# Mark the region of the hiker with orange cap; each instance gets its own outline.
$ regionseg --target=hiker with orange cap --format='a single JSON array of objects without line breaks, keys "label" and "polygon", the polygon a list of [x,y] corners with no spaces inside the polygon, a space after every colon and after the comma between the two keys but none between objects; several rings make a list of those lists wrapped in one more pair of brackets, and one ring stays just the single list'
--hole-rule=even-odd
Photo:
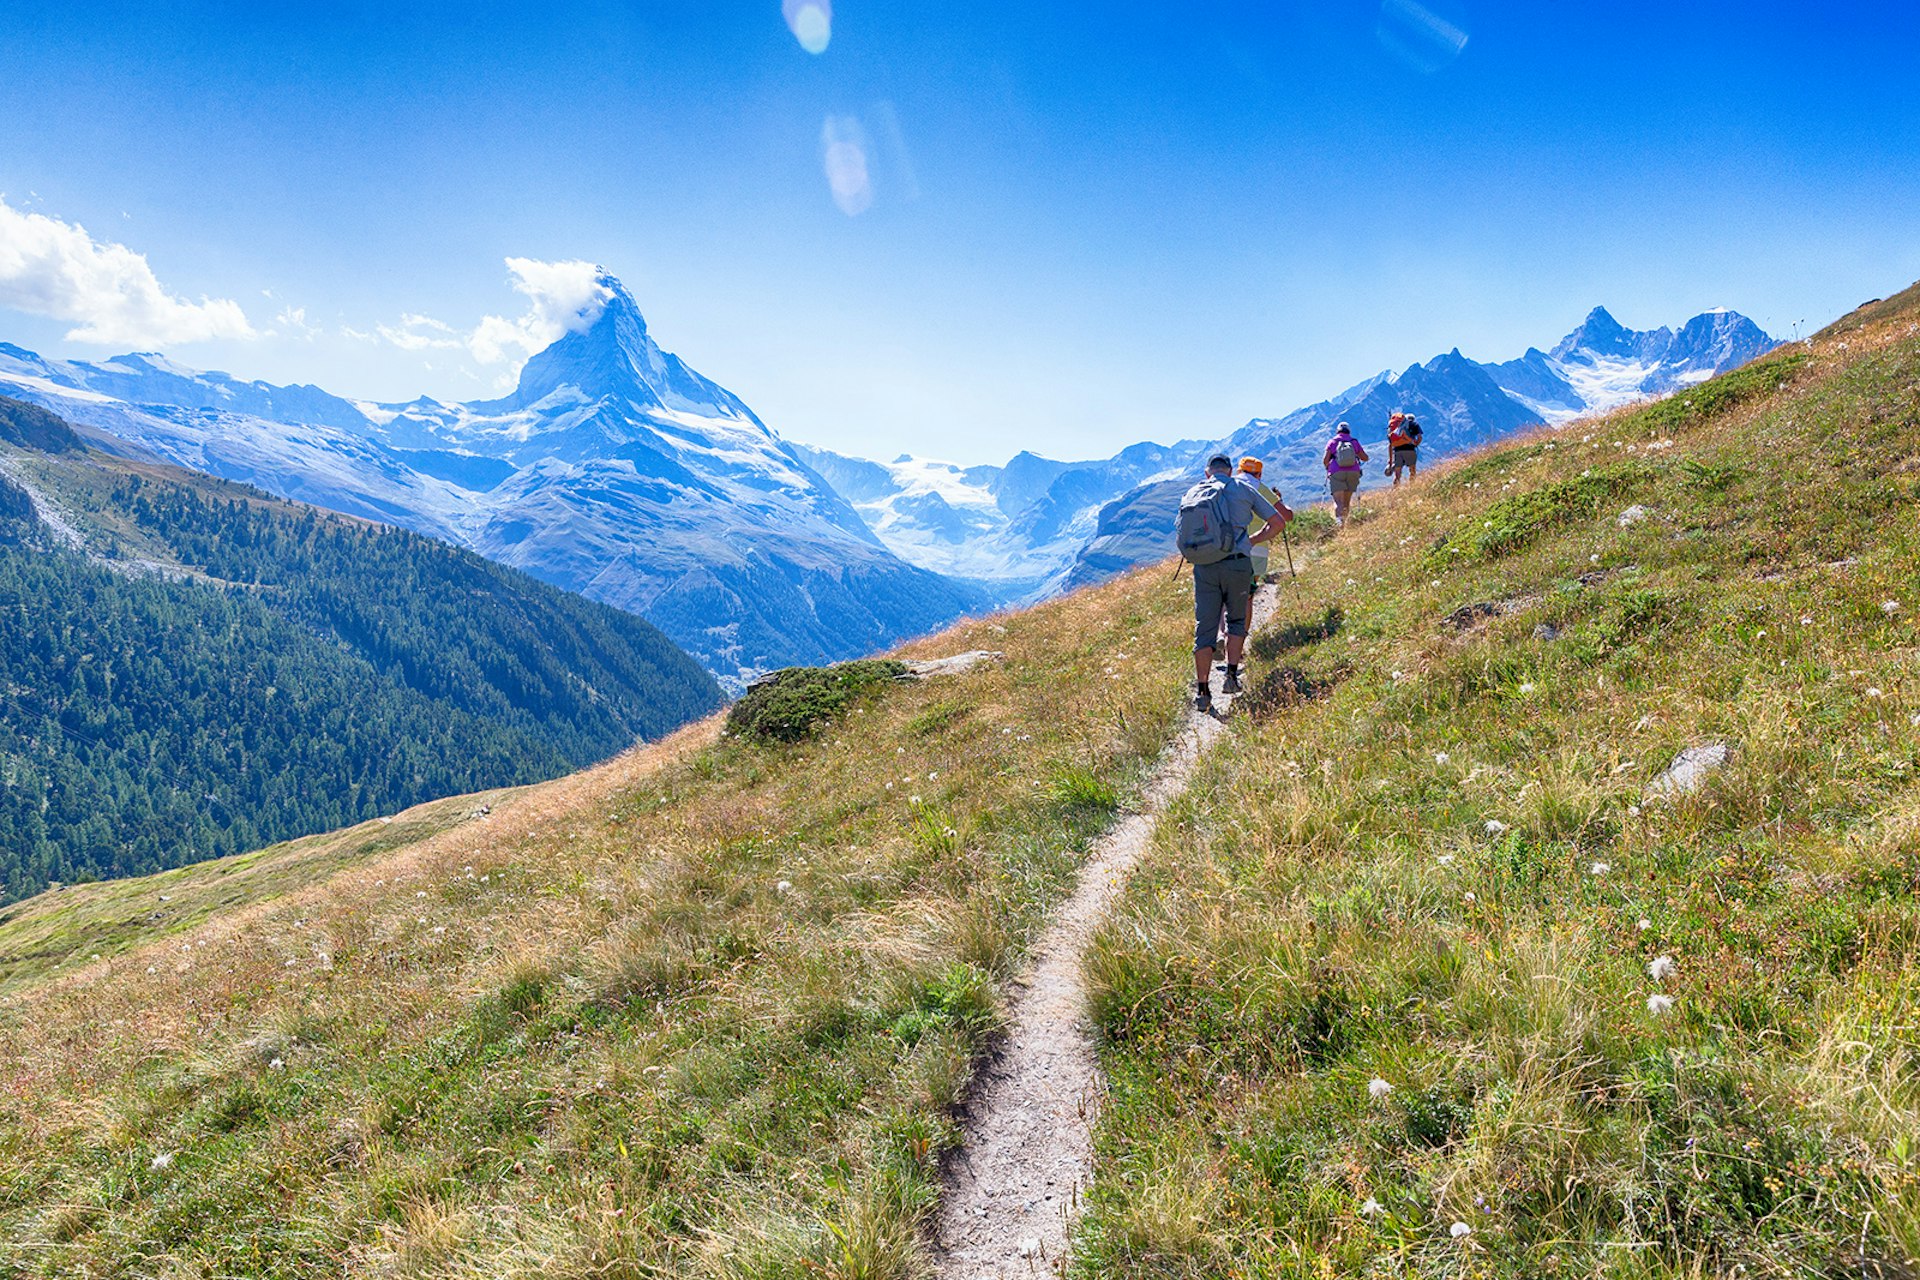
[{"label": "hiker with orange cap", "polygon": [[[1264,526],[1266,522],[1257,509],[1252,512],[1247,530],[1251,544],[1250,549],[1256,582],[1272,582],[1273,576],[1269,571],[1270,544],[1268,540],[1252,541]],[[1240,461],[1238,469],[1240,478],[1253,485],[1261,496],[1278,509],[1284,509],[1279,493],[1265,485],[1263,479],[1263,462],[1257,458],[1248,455]]]},{"label": "hiker with orange cap", "polygon": [[1343,528],[1347,521],[1350,503],[1359,486],[1364,467],[1369,457],[1358,439],[1353,436],[1349,422],[1341,421],[1322,453],[1338,524]]},{"label": "hiker with orange cap", "polygon": [[1422,428],[1412,415],[1396,410],[1391,414],[1389,422],[1389,442],[1392,457],[1384,473],[1392,477],[1394,487],[1399,486],[1401,470],[1405,472],[1410,483],[1417,473],[1417,451],[1423,436]]}]

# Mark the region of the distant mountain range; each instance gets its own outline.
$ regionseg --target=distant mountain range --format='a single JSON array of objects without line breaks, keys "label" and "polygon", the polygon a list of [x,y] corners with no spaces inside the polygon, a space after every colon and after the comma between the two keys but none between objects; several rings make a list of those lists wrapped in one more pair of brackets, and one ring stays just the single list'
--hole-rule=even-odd
[{"label": "distant mountain range", "polygon": [[738,399],[656,345],[636,304],[618,280],[602,272],[598,311],[526,364],[514,393],[498,400],[449,405],[425,398],[399,405],[349,401],[311,386],[281,387],[183,368],[157,355],[127,355],[98,363],[53,360],[0,343],[0,390],[38,402],[89,428],[100,446],[253,483],[279,495],[399,525],[461,544],[549,582],[644,616],[733,686],[770,667],[856,656],[934,628],[987,601],[984,593],[903,561],[879,540],[843,498]]},{"label": "distant mountain range", "polygon": [[1106,459],[1066,463],[1023,452],[1003,466],[964,466],[907,456],[881,463],[782,441],[737,397],[656,345],[632,296],[603,271],[598,308],[526,365],[511,396],[468,404],[352,402],[311,386],[282,387],[181,367],[155,354],[123,356],[97,363],[53,360],[0,343],[0,388],[88,426],[100,446],[256,484],[276,494],[443,537],[555,584],[647,617],[735,690],[761,670],[865,654],[984,606],[1034,600],[1167,554],[1171,495],[1214,448],[1263,457],[1270,477],[1290,498],[1321,496],[1320,448],[1333,422],[1350,419],[1365,440],[1379,442],[1392,409],[1415,412],[1427,430],[1424,458],[1435,461],[1540,422],[1553,423],[1692,384],[1767,351],[1774,341],[1738,313],[1710,311],[1674,330],[1630,331],[1601,308],[1555,345],[1502,363],[1478,363],[1455,350],[1396,373],[1386,370],[1328,399],[1277,418],[1256,418],[1223,438],[1135,444]]},{"label": "distant mountain range", "polygon": [[958,466],[905,456],[883,464],[796,446],[850,501],[878,538],[911,564],[971,579],[1000,599],[1029,599],[1092,582],[1170,553],[1170,513],[1179,494],[1214,450],[1263,458],[1267,476],[1292,501],[1325,497],[1321,452],[1333,425],[1347,419],[1370,446],[1383,444],[1387,419],[1396,408],[1414,413],[1426,430],[1422,459],[1435,462],[1536,424],[1561,422],[1692,385],[1769,351],[1776,342],[1745,317],[1723,309],[1698,315],[1677,330],[1631,331],[1599,307],[1547,352],[1532,347],[1519,359],[1486,365],[1455,350],[1399,372],[1384,371],[1323,401],[1275,418],[1256,418],[1225,438],[1132,446],[1101,462],[1057,463],[1024,452],[1003,468]]},{"label": "distant mountain range", "polygon": [[70,427],[45,409],[0,396],[0,903],[52,881],[143,873],[368,819],[448,795],[541,780],[587,766],[719,706],[722,691],[696,663],[651,625],[460,549],[402,530],[273,498],[248,486],[90,450]]}]

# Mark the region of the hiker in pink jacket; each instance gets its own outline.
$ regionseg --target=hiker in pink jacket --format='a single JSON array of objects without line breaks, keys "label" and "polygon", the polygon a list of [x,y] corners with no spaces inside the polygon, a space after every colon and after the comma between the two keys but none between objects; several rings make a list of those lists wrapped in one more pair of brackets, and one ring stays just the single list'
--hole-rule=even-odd
[{"label": "hiker in pink jacket", "polygon": [[1339,525],[1345,527],[1352,498],[1357,491],[1368,455],[1361,444],[1352,434],[1349,424],[1342,420],[1324,450],[1323,459]]}]

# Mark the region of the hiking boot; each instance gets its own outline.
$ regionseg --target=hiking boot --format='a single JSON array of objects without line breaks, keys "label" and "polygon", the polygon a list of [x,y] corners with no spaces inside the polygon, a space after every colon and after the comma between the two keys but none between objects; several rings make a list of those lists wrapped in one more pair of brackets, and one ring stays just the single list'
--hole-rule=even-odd
[{"label": "hiking boot", "polygon": [[1242,688],[1239,667],[1233,664],[1228,664],[1225,668],[1222,690],[1225,694],[1239,694]]},{"label": "hiking boot", "polygon": [[1204,682],[1196,682],[1196,693],[1194,701],[1195,710],[1204,713],[1210,713],[1212,709],[1212,692],[1209,684]]}]

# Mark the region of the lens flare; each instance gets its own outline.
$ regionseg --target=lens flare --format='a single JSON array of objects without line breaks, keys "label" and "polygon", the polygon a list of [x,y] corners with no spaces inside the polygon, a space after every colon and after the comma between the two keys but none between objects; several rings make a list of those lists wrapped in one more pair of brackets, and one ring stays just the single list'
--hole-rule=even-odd
[{"label": "lens flare", "polygon": [[831,0],[782,0],[782,11],[789,29],[803,49],[818,56],[826,50],[831,40],[832,14]]},{"label": "lens flare", "polygon": [[1469,35],[1461,18],[1444,16],[1416,0],[1383,0],[1376,26],[1377,38],[1388,51],[1417,70],[1430,74],[1436,72],[1456,59],[1468,43]]},{"label": "lens flare", "polygon": [[869,165],[869,143],[865,129],[856,117],[828,116],[824,123],[822,134],[823,167],[835,204],[849,217],[858,216],[873,205],[874,194]]}]

